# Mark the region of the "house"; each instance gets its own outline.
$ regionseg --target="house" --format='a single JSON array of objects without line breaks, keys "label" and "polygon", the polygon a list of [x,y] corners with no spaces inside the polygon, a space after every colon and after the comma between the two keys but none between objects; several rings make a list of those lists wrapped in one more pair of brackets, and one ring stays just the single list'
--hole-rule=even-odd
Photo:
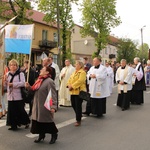
[{"label": "house", "polygon": [[32,19],[34,24],[33,40],[32,43],[32,50],[31,61],[32,61],[34,65],[41,65],[41,59],[43,54],[49,56],[49,55],[53,55],[54,61],[57,62],[58,49],[57,48],[57,25],[55,24],[48,24],[47,22],[43,21],[44,13],[39,12],[35,10],[31,10],[33,11],[33,14],[28,18],[31,19]]},{"label": "house", "polygon": [[[95,41],[93,37],[89,36],[83,38],[80,33],[80,30],[82,27],[83,26],[75,25],[72,30],[71,39],[71,51],[74,58],[75,59],[81,59],[85,56],[87,57],[90,63],[92,63],[92,57],[91,57],[94,52],[97,51],[97,47],[95,45]],[[112,61],[113,63],[116,59],[117,44],[118,40],[118,39],[113,36],[109,36],[109,39],[110,41],[106,47],[106,48],[101,50],[100,54],[102,58],[102,63],[105,64],[105,62]]]},{"label": "house", "polygon": [[[33,37],[31,53],[31,57],[32,65],[36,65],[41,66],[41,60],[42,56],[46,54],[47,56],[49,55],[53,55],[54,61],[57,62],[58,51],[57,44],[57,25],[56,23],[50,24],[44,21],[43,20],[45,14],[41,12],[39,12],[35,10],[28,10],[27,13],[28,19],[31,19],[31,25],[33,22],[34,26]],[[25,59],[29,59],[29,56],[27,55],[22,55],[24,56],[20,56],[22,60],[22,63]],[[6,21],[6,19],[2,18],[0,20],[0,24],[4,24]],[[32,11],[32,16],[28,15],[28,13],[31,13]]]}]

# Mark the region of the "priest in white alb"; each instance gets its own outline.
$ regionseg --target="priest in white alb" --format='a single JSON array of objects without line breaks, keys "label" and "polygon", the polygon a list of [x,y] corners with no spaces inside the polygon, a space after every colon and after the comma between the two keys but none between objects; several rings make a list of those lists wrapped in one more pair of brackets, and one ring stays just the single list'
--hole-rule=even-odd
[{"label": "priest in white alb", "polygon": [[96,56],[93,60],[93,65],[90,69],[87,74],[87,79],[89,83],[89,92],[91,95],[91,113],[95,115],[97,115],[97,117],[100,117],[104,115],[102,114],[106,114],[106,98],[111,95],[110,94],[108,83],[107,76],[107,71],[105,66],[101,65],[101,59],[97,57]]},{"label": "priest in white alb", "polygon": [[59,78],[61,83],[60,85],[59,94],[59,105],[62,106],[71,106],[70,95],[69,89],[67,87],[66,89],[67,82],[70,77],[70,76],[75,70],[75,69],[71,64],[69,59],[66,59],[65,62],[65,67],[61,70]]},{"label": "priest in white alb", "polygon": [[118,84],[118,93],[117,106],[121,107],[122,111],[129,109],[130,105],[131,96],[132,84],[132,76],[133,72],[131,67],[127,65],[127,63],[125,59],[122,59],[121,62],[121,66],[117,69],[116,76],[116,81]]}]

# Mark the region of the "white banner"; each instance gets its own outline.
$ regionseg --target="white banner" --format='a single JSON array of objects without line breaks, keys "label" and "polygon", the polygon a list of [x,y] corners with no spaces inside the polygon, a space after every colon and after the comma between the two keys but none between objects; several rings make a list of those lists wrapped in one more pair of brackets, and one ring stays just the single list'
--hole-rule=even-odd
[{"label": "white banner", "polygon": [[30,54],[31,53],[32,39],[33,33],[33,29],[34,25],[32,24],[30,25],[8,25],[5,27],[6,31],[5,38],[5,51],[8,52],[13,53],[17,53]]}]

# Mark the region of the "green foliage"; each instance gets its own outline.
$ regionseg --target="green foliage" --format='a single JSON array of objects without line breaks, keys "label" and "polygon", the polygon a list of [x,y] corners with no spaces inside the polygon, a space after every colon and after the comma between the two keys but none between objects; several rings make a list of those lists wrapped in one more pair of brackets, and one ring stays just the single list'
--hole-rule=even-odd
[{"label": "green foliage", "polygon": [[81,29],[81,33],[83,37],[90,36],[94,37],[95,39],[95,44],[97,47],[97,52],[94,54],[92,55],[96,55],[98,56],[100,52],[103,48],[105,48],[108,43],[108,37],[110,33],[110,28],[118,26],[120,23],[121,22],[119,17],[115,16],[117,15],[115,8],[116,0],[83,0],[83,4],[81,6],[82,15],[82,19],[83,29]]},{"label": "green foliage", "polygon": [[[61,30],[61,34],[62,44],[61,42],[62,48],[62,62],[64,65],[64,62],[67,56],[67,52],[69,52],[66,50],[67,46],[68,42],[67,44],[68,33],[68,29],[70,29],[72,28],[74,24],[73,19],[71,12],[71,3],[77,3],[78,0],[63,0],[59,1],[59,3],[57,6],[57,0],[39,0],[38,9],[46,13],[45,18],[44,16],[44,21],[53,24],[58,22],[55,20],[59,19],[59,21]],[[58,17],[59,14],[59,18]]]},{"label": "green foliage", "polygon": [[149,48],[148,44],[144,43],[143,45],[143,49],[142,51],[142,46],[139,46],[139,50],[137,54],[138,57],[142,60],[148,61],[146,60],[148,60],[149,52]]},{"label": "green foliage", "polygon": [[117,61],[120,62],[122,58],[123,59],[126,59],[128,63],[133,63],[134,56],[135,58],[138,51],[136,47],[137,47],[137,43],[135,43],[130,39],[126,39],[122,38],[122,40],[121,38],[118,45],[117,56]]},{"label": "green foliage", "polygon": [[31,16],[32,14],[32,12],[31,12],[27,14],[27,11],[32,9],[31,7],[31,3],[26,1],[27,0],[17,0],[13,1],[15,0],[4,1],[0,0],[0,18],[3,18],[4,20],[13,18],[14,16],[18,16],[17,17],[14,22],[16,24],[27,24],[31,23],[31,20],[27,19],[27,16]]}]

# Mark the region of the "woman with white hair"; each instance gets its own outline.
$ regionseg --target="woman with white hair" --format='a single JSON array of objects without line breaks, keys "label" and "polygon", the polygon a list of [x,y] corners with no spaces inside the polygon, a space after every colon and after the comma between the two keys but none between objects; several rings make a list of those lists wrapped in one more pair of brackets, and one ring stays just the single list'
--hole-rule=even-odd
[{"label": "woman with white hair", "polygon": [[[146,89],[145,81],[144,70],[139,58],[137,57],[135,57],[134,60],[134,64],[136,65],[135,72],[138,72],[138,73],[137,75],[136,73],[133,74],[133,75],[135,78],[135,83],[133,84],[132,93],[132,97],[131,102],[132,104],[136,104],[139,105],[144,103],[144,96],[143,91],[147,90]],[[138,75],[139,76],[138,74],[141,74],[140,75],[140,77],[139,79]]]},{"label": "woman with white hair", "polygon": [[149,88],[150,84],[150,60],[148,60],[147,63],[146,67],[144,68],[145,78],[146,86],[148,86]]}]

